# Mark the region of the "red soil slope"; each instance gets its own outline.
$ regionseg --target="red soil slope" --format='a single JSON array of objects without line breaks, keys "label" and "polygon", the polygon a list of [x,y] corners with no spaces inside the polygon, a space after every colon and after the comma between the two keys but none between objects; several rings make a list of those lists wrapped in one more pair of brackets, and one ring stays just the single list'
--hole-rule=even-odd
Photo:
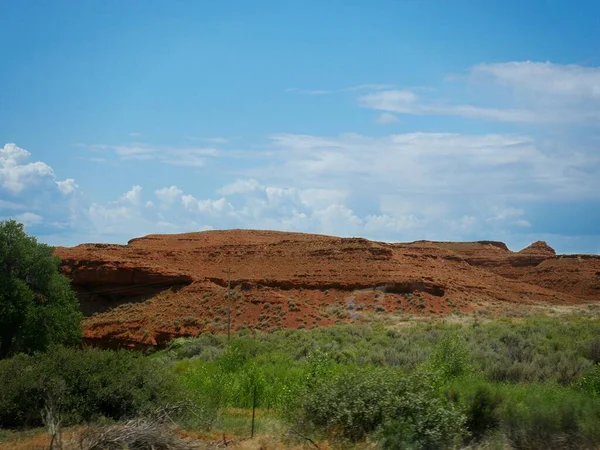
[{"label": "red soil slope", "polygon": [[538,302],[571,304],[600,299],[600,258],[584,257],[578,258],[556,257],[553,250],[544,243],[536,243],[520,252],[511,252],[504,244],[495,242],[463,243],[440,243],[423,241],[407,244],[389,244],[358,238],[341,238],[319,235],[265,231],[229,230],[171,235],[153,235],[133,240],[127,245],[86,244],[71,248],[57,248],[56,252],[63,260],[62,270],[70,277],[79,295],[82,309],[87,316],[84,324],[86,340],[104,345],[158,345],[176,336],[187,336],[205,332],[225,332],[227,320],[226,288],[230,269],[233,293],[231,321],[233,329],[250,329],[305,328],[359,320],[368,312],[375,314],[402,311],[426,314],[440,314],[470,310],[487,301],[500,301],[527,304]]}]

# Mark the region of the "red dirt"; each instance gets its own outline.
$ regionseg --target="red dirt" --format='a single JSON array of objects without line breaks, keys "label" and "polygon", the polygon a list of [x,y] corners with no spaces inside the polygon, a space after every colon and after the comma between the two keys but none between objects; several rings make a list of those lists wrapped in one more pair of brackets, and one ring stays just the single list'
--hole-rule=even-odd
[{"label": "red dirt", "polygon": [[365,312],[380,314],[401,311],[423,314],[439,314],[476,309],[481,302],[500,301],[523,304],[578,304],[600,299],[600,256],[557,256],[547,244],[538,242],[519,252],[512,252],[501,242],[446,243],[422,241],[406,244],[390,244],[358,238],[341,238],[319,235],[268,231],[228,230],[171,235],[152,235],[130,241],[128,245],[85,244],[72,248],[57,248],[56,252],[63,260],[62,269],[72,280],[85,314],[84,335],[88,342],[109,346],[142,346],[161,345],[176,336],[191,336],[206,332],[225,332],[227,319],[227,268],[231,269],[232,286],[236,296],[231,316],[233,329],[252,329],[304,328],[364,320]]}]

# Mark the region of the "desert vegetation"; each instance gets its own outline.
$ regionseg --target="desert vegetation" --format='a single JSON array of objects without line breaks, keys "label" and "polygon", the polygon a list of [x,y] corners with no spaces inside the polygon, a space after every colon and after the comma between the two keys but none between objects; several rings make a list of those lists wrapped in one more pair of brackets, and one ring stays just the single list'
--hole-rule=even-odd
[{"label": "desert vegetation", "polygon": [[381,325],[347,325],[307,330],[289,330],[270,333],[234,334],[228,345],[226,335],[174,340],[167,349],[144,355],[127,351],[57,348],[31,355],[18,355],[0,362],[0,424],[5,442],[19,435],[17,429],[45,426],[42,410],[52,403],[63,427],[109,423],[113,427],[152,417],[157,410],[167,410],[174,405],[187,405],[170,414],[178,429],[199,448],[224,439],[232,444],[250,437],[253,406],[257,412],[255,436],[271,436],[273,448],[298,445],[325,448],[478,448],[596,448],[600,443],[600,324],[596,320],[575,316],[558,318],[536,317],[521,321],[502,320],[466,326],[430,322],[395,331]]}]

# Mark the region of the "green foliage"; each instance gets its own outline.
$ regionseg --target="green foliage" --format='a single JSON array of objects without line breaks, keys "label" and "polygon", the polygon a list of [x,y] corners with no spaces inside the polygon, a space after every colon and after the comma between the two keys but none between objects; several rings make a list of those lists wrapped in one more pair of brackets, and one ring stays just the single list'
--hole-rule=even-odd
[{"label": "green foliage", "polygon": [[465,427],[468,431],[469,440],[473,440],[478,442],[488,437],[492,434],[499,428],[501,421],[499,410],[504,400],[503,396],[498,385],[487,382],[482,380],[469,377],[455,380],[453,382],[447,390],[447,395],[461,407],[466,417]]},{"label": "green foliage", "polygon": [[589,394],[591,394],[600,398],[600,364],[599,362],[590,373],[581,378],[576,384],[577,388]]},{"label": "green foliage", "polygon": [[463,433],[464,416],[451,402],[439,394],[432,379],[433,375],[421,373],[417,376],[403,376],[397,370],[378,368],[357,368],[351,371],[338,374],[332,378],[326,377],[321,378],[318,383],[308,384],[301,394],[300,415],[297,419],[305,428],[309,427],[326,430],[330,438],[335,441],[351,440],[355,442],[365,439],[369,434],[379,430],[378,435],[384,448],[389,449],[412,447],[413,448],[441,448],[450,447],[459,442]]},{"label": "green foliage", "polygon": [[[533,318],[520,323],[498,321],[474,328],[454,326],[441,323],[429,324],[417,324],[401,332],[370,326],[336,326],[313,329],[309,332],[302,330],[286,330],[273,333],[257,335],[253,352],[256,356],[263,355],[275,356],[293,362],[302,362],[318,348],[333,361],[341,364],[376,365],[395,367],[408,372],[426,363],[432,363],[431,369],[435,370],[435,365],[449,376],[463,376],[472,372],[483,373],[485,378],[493,381],[517,383],[525,382],[555,381],[566,385],[586,374],[594,367],[596,342],[600,333],[600,321],[580,318]],[[224,352],[226,347],[224,337],[207,335],[183,341],[178,349],[170,351],[169,355],[176,359],[194,357],[206,361],[214,360]]]},{"label": "green foliage", "polygon": [[596,448],[600,443],[600,430],[597,426],[600,416],[600,403],[597,399],[580,391],[551,382],[519,384],[500,384],[480,379],[467,377],[455,380],[447,390],[447,394],[464,412],[467,418],[465,425],[469,433],[469,439],[476,441],[485,441],[500,433],[512,448],[525,449]]},{"label": "green foliage", "polygon": [[[208,430],[218,425],[221,411],[226,407],[251,408],[254,401],[254,394],[256,390],[256,407],[267,409],[281,408],[289,402],[303,379],[304,372],[284,355],[269,355],[259,352],[260,343],[250,339],[232,339],[229,349],[221,349],[221,343],[217,343],[218,350],[209,350],[211,346],[196,349],[203,355],[212,355],[218,352],[220,356],[215,359],[211,357],[204,361],[199,358],[181,361],[175,365],[173,369],[186,396],[203,407],[203,416],[195,425]],[[206,345],[210,342],[205,340]]]},{"label": "green foliage", "polygon": [[462,440],[466,433],[465,425],[465,416],[459,408],[446,397],[442,393],[437,387],[439,383],[437,374],[417,371],[410,375],[403,378],[399,384],[391,417],[384,424],[378,436],[384,449],[403,449],[407,448],[422,449],[432,449],[455,448]]},{"label": "green foliage", "polygon": [[349,372],[334,378],[321,377],[318,381],[312,378],[301,394],[301,401],[300,420],[304,423],[325,429],[333,438],[357,441],[365,438],[367,434],[376,430],[392,413],[398,375],[382,369],[374,370],[362,369]]},{"label": "green foliage", "polygon": [[130,418],[156,408],[177,398],[177,392],[172,375],[157,361],[124,351],[80,350],[57,348],[45,353],[38,353],[31,356],[23,355],[0,361],[0,427],[41,426],[41,412],[49,396],[56,403],[61,405],[61,413],[64,424],[72,424],[103,417],[114,419]]},{"label": "green foliage", "polygon": [[588,358],[594,362],[596,364],[600,364],[600,336],[596,336],[589,344],[588,349]]},{"label": "green foliage", "polygon": [[[597,448],[600,444],[600,366],[594,364],[596,340],[600,332],[600,322],[574,317],[563,317],[559,319],[535,318],[519,323],[500,321],[470,327],[442,324],[418,324],[398,331],[379,326],[337,326],[306,331],[287,330],[274,333],[240,334],[233,336],[229,347],[224,336],[204,335],[194,339],[175,339],[168,349],[145,358],[122,352],[54,350],[49,355],[19,356],[0,362],[0,426],[39,425],[41,407],[47,397],[60,398],[63,414],[70,424],[100,416],[122,418],[140,414],[174,397],[183,396],[202,408],[198,413],[184,418],[183,426],[223,431],[235,422],[238,430],[246,431],[255,391],[259,417],[270,416],[317,440],[328,436],[332,444],[350,445],[363,440],[386,449],[430,449],[500,445],[526,449],[549,448]],[[168,373],[175,378],[177,387],[172,386]]]},{"label": "green foliage", "polygon": [[432,354],[428,365],[431,371],[437,372],[443,380],[448,380],[466,375],[472,371],[469,352],[463,337],[455,331],[449,331],[441,337]]},{"label": "green foliage", "polygon": [[[515,446],[526,445],[524,436],[534,436],[536,427],[545,427],[549,440],[564,440],[566,435],[573,436],[569,442],[595,443],[593,401],[582,396],[581,389],[596,396],[600,369],[595,369],[592,359],[595,339],[600,332],[599,322],[575,317],[558,319],[534,318],[521,323],[497,321],[474,328],[440,324],[418,324],[400,332],[376,326],[337,326],[306,331],[292,330],[233,338],[230,350],[221,336],[208,336],[183,340],[166,352],[166,357],[183,360],[176,363],[174,369],[189,395],[202,405],[215,405],[212,426],[218,428],[220,414],[228,408],[251,408],[253,387],[257,387],[259,408],[274,409],[296,427],[303,426],[306,433],[326,433],[339,440],[359,440],[372,435],[386,448],[444,448],[456,446],[462,436],[466,445],[472,441],[489,442],[497,437]],[[556,399],[545,402],[541,391],[558,391],[557,395],[574,408],[572,416]],[[548,421],[554,415],[562,418],[557,422]]]},{"label": "green foliage", "polygon": [[75,344],[80,338],[81,333],[80,326],[81,316],[76,298],[70,287],[70,282],[58,271],[59,259],[53,255],[53,248],[44,244],[38,243],[36,239],[26,234],[22,225],[11,220],[0,223],[0,359],[7,357],[10,353],[27,352],[46,349],[52,344]]},{"label": "green foliage", "polygon": [[542,385],[516,386],[506,389],[503,394],[505,398],[503,405],[500,409],[500,427],[510,443],[514,448],[527,449],[597,448],[600,443],[600,403],[597,399],[567,388],[549,383]]}]

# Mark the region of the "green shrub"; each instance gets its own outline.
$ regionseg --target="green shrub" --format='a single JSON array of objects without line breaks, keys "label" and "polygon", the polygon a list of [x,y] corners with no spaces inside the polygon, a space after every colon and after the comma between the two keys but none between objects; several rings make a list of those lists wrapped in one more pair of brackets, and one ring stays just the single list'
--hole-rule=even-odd
[{"label": "green shrub", "polygon": [[457,332],[448,332],[443,335],[432,353],[429,363],[430,370],[438,372],[442,379],[447,380],[466,375],[471,371],[470,355],[463,337]]},{"label": "green shrub", "polygon": [[234,338],[228,351],[223,337],[202,336],[196,339],[187,339],[165,353],[170,358],[193,358],[175,363],[174,370],[188,396],[204,406],[216,418],[223,407],[251,408],[253,388],[258,390],[258,407],[275,410],[297,426],[306,426],[305,432],[328,433],[337,440],[360,440],[366,437],[378,438],[385,448],[451,448],[464,436],[464,445],[476,441],[486,446],[493,438],[516,448],[533,448],[545,441],[587,448],[597,444],[597,409],[600,381],[600,369],[594,369],[593,358],[594,340],[600,332],[600,322],[575,317],[533,318],[517,324],[504,320],[482,324],[476,328],[436,323],[426,323],[395,331],[379,326],[335,326],[307,331],[285,330],[273,333],[257,333],[255,339],[241,336]]},{"label": "green shrub", "polygon": [[154,409],[176,398],[176,391],[173,378],[157,361],[127,351],[78,350],[60,348],[31,356],[20,355],[0,362],[0,427],[38,426],[42,424],[41,412],[49,397],[59,404],[64,424],[72,424],[103,417],[114,419],[130,418]]},{"label": "green shrub", "polygon": [[335,379],[328,379],[321,377],[318,381],[312,380],[309,388],[302,393],[302,419],[306,423],[327,431],[335,439],[346,439],[357,441],[365,438],[367,434],[374,431],[391,415],[395,393],[395,387],[398,377],[391,375],[388,371],[376,370],[355,370]]},{"label": "green shrub", "polygon": [[554,383],[513,386],[505,386],[503,394],[504,400],[499,410],[500,428],[512,447],[519,449],[597,448],[600,443],[600,404],[597,399],[572,389],[563,387]]},{"label": "green shrub", "polygon": [[488,382],[467,377],[459,380],[456,380],[448,390],[447,395],[461,407],[466,417],[465,426],[468,432],[468,439],[478,442],[488,437],[496,431],[500,425],[500,420],[499,409],[503,402],[503,396],[498,386]]},{"label": "green shrub", "polygon": [[589,343],[588,350],[588,358],[596,364],[600,364],[600,337],[596,337]]},{"label": "green shrub", "polygon": [[301,394],[302,398],[299,421],[306,427],[324,431],[335,441],[349,440],[355,442],[365,439],[369,434],[377,431],[383,447],[387,449],[405,448],[401,445],[413,445],[417,448],[439,448],[452,445],[460,440],[463,432],[464,417],[456,407],[435,390],[436,382],[427,374],[422,373],[414,377],[403,376],[397,371],[386,369],[364,368],[355,368],[331,378],[321,376],[317,382],[313,381]]},{"label": "green shrub", "polygon": [[600,396],[600,363],[595,366],[595,368],[588,374],[583,377],[576,383],[576,387],[583,391],[596,396]]},{"label": "green shrub", "polygon": [[439,374],[418,371],[407,377],[403,378],[398,387],[392,414],[384,424],[378,435],[382,447],[387,450],[398,449],[437,449],[454,448],[458,446],[466,434],[465,423],[465,415],[446,397],[442,396],[436,388],[440,383]]}]

